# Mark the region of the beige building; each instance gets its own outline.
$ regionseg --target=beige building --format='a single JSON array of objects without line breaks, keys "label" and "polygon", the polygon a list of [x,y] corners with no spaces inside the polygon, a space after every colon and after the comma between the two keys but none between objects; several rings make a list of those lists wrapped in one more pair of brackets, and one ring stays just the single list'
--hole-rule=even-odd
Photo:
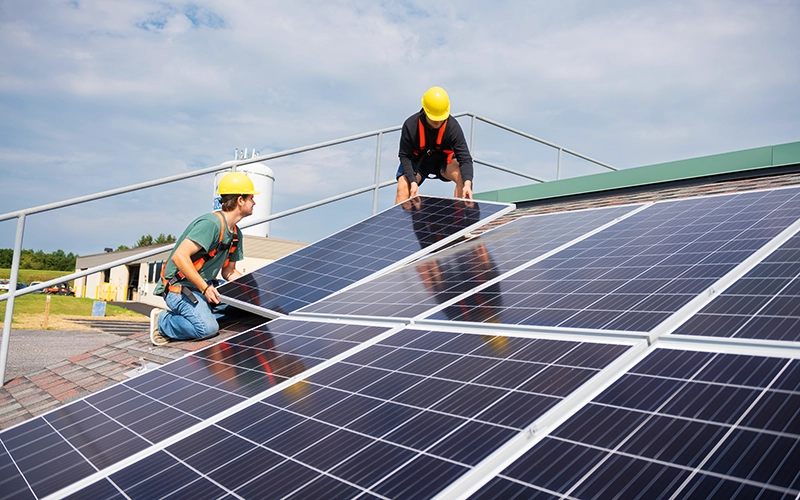
[{"label": "beige building", "polygon": [[[160,307],[165,307],[163,298],[152,294],[161,272],[162,265],[171,250],[167,249],[162,252],[148,258],[122,265],[75,280],[75,297],[83,297],[106,301],[137,301]],[[236,265],[242,273],[250,272],[308,245],[301,242],[254,236],[243,234],[243,245],[246,257]],[[119,260],[158,247],[154,246],[77,257],[76,271],[84,270]]]}]

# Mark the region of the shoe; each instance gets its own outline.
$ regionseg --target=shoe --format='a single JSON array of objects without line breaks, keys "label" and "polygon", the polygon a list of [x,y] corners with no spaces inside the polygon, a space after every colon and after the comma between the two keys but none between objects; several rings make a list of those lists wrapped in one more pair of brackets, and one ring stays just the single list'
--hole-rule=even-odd
[{"label": "shoe", "polygon": [[168,344],[170,341],[169,339],[161,334],[158,329],[158,316],[162,309],[156,308],[152,308],[150,315],[150,335],[151,343],[156,346],[160,346]]}]

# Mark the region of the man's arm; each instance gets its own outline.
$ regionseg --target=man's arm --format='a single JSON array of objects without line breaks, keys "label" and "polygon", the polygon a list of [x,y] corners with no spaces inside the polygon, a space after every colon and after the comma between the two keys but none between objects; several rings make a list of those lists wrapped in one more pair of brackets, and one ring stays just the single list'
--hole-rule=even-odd
[{"label": "man's arm", "polygon": [[405,121],[401,130],[401,136],[399,146],[398,156],[403,169],[403,174],[409,185],[416,184],[416,177],[414,172],[412,163],[414,155],[415,147],[413,142],[417,132],[418,124],[417,115],[414,115]]},{"label": "man's arm", "polygon": [[231,261],[228,265],[222,268],[221,273],[222,277],[227,281],[231,281],[243,275],[237,270],[235,262]]},{"label": "man's arm", "polygon": [[449,122],[448,130],[455,157],[458,161],[462,179],[464,183],[465,199],[467,188],[470,194],[469,198],[471,198],[473,177],[473,160],[471,156],[467,142],[464,135],[463,130],[457,120],[453,119]]}]

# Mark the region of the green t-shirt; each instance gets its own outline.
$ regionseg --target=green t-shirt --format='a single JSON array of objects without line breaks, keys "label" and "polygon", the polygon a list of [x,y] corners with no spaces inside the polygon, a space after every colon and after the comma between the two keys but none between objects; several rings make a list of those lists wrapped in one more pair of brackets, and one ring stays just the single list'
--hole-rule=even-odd
[{"label": "green t-shirt", "polygon": [[[199,245],[207,252],[216,247],[219,242],[220,231],[224,228],[225,234],[223,240],[223,245],[229,245],[233,238],[233,234],[215,213],[208,213],[199,217],[189,224],[183,233],[178,239],[173,250],[167,260],[164,276],[168,279],[176,274],[178,268],[172,261],[173,253],[186,238]],[[216,255],[205,263],[198,273],[207,282],[217,277],[228,256],[229,251],[219,251]],[[243,260],[243,249],[241,232],[237,226],[239,241],[234,253],[230,257],[231,262]],[[163,281],[159,280],[154,291],[155,294],[161,294],[164,288]],[[188,279],[176,283],[181,285],[194,286]]]}]

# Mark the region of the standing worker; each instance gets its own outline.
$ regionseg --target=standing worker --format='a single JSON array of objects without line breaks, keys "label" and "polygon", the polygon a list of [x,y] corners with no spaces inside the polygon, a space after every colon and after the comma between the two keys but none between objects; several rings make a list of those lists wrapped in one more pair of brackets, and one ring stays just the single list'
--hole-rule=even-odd
[{"label": "standing worker", "polygon": [[242,275],[235,267],[235,263],[243,258],[241,232],[237,225],[243,218],[252,214],[255,203],[253,195],[259,194],[252,182],[243,172],[231,172],[221,178],[217,191],[221,198],[221,210],[202,215],[189,224],[176,243],[174,248],[162,269],[162,276],[154,291],[158,295],[163,295],[169,310],[153,309],[150,315],[150,340],[155,346],[163,345],[173,340],[196,340],[215,336],[219,330],[218,321],[231,314],[229,306],[220,303],[220,296],[214,284],[219,272],[225,280],[232,280]]},{"label": "standing worker", "polygon": [[446,182],[451,181],[455,182],[454,198],[472,199],[473,162],[463,131],[457,120],[450,120],[450,103],[448,95],[442,87],[431,87],[422,95],[422,109],[408,118],[403,124],[399,148],[400,166],[396,174],[397,183],[396,204],[419,195],[419,186],[429,177],[434,177]]}]

